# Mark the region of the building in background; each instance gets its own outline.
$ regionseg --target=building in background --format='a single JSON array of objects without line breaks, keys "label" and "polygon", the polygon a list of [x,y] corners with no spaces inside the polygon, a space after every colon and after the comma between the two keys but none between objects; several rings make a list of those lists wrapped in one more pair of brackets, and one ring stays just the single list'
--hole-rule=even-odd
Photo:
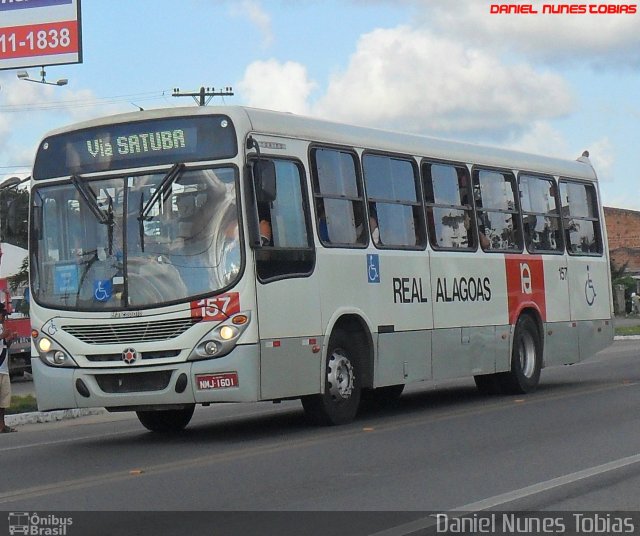
[{"label": "building in background", "polygon": [[611,259],[616,267],[622,267],[626,262],[628,274],[640,277],[640,211],[608,207],[604,207],[604,212],[607,229],[609,249]]}]

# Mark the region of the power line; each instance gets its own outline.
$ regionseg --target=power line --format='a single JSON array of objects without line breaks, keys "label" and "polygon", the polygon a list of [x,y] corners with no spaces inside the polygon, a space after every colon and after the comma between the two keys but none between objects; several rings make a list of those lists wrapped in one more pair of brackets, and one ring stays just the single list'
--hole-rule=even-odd
[{"label": "power line", "polygon": [[80,108],[114,104],[124,102],[129,102],[133,99],[140,101],[156,100],[165,98],[168,90],[164,90],[160,92],[150,92],[122,95],[91,99],[81,99],[60,101],[23,103],[11,105],[0,105],[0,111],[7,113],[17,113],[26,111],[43,110],[52,110],[70,108]]}]

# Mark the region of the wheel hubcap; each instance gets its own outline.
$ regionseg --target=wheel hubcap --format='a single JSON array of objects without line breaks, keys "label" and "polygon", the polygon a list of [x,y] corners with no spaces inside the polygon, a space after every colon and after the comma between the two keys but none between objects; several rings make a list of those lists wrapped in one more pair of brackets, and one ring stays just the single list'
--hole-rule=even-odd
[{"label": "wheel hubcap", "polygon": [[337,348],[331,356],[328,363],[327,380],[329,384],[329,392],[332,398],[337,401],[349,399],[352,393],[354,385],[354,380],[353,367],[347,356],[343,354],[343,350]]},{"label": "wheel hubcap", "polygon": [[525,377],[529,378],[533,377],[536,366],[536,350],[535,343],[530,333],[524,333],[520,340],[518,352],[519,354],[519,360],[521,371]]}]

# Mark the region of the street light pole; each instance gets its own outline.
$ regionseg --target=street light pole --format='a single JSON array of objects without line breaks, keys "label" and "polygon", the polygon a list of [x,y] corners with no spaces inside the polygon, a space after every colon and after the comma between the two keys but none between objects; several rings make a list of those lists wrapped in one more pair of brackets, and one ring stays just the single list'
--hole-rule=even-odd
[{"label": "street light pole", "polygon": [[27,71],[18,71],[17,75],[18,79],[26,81],[48,85],[63,86],[68,84],[68,79],[60,79],[55,82],[50,82],[46,81],[46,73],[43,65],[40,72],[41,80],[31,79]]}]

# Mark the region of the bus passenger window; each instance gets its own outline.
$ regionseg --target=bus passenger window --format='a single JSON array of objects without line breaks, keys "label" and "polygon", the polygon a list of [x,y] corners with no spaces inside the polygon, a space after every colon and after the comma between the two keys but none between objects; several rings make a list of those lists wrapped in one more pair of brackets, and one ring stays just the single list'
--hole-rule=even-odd
[{"label": "bus passenger window", "polygon": [[428,225],[431,244],[434,249],[451,249],[470,250],[476,247],[474,217],[472,204],[469,173],[466,167],[435,163],[425,163],[422,168],[423,172]]},{"label": "bus passenger window", "polygon": [[581,255],[601,255],[603,250],[602,239],[598,214],[596,193],[593,185],[564,179],[560,180],[561,205],[563,224],[567,249],[570,254]]},{"label": "bus passenger window", "polygon": [[473,188],[479,225],[479,231],[485,235],[487,240],[480,241],[483,249],[493,251],[509,251],[518,252],[522,250],[518,208],[516,200],[516,190],[515,179],[510,172],[487,170],[479,170],[474,172],[474,179]]},{"label": "bus passenger window", "polygon": [[311,155],[313,184],[318,234],[321,242],[326,245],[349,247],[354,246],[364,247],[367,242],[366,222],[363,195],[355,155],[350,152],[333,149],[318,148],[313,150]]},{"label": "bus passenger window", "polygon": [[369,202],[370,228],[374,244],[380,247],[407,248],[417,249],[425,246],[425,238],[422,207],[418,193],[418,173],[413,161],[381,155],[365,154],[363,160],[364,178]]},{"label": "bus passenger window", "polygon": [[523,215],[523,228],[526,247],[531,252],[560,252],[564,249],[561,230],[560,217],[557,201],[557,190],[553,178],[522,174],[519,178],[520,195]]}]

